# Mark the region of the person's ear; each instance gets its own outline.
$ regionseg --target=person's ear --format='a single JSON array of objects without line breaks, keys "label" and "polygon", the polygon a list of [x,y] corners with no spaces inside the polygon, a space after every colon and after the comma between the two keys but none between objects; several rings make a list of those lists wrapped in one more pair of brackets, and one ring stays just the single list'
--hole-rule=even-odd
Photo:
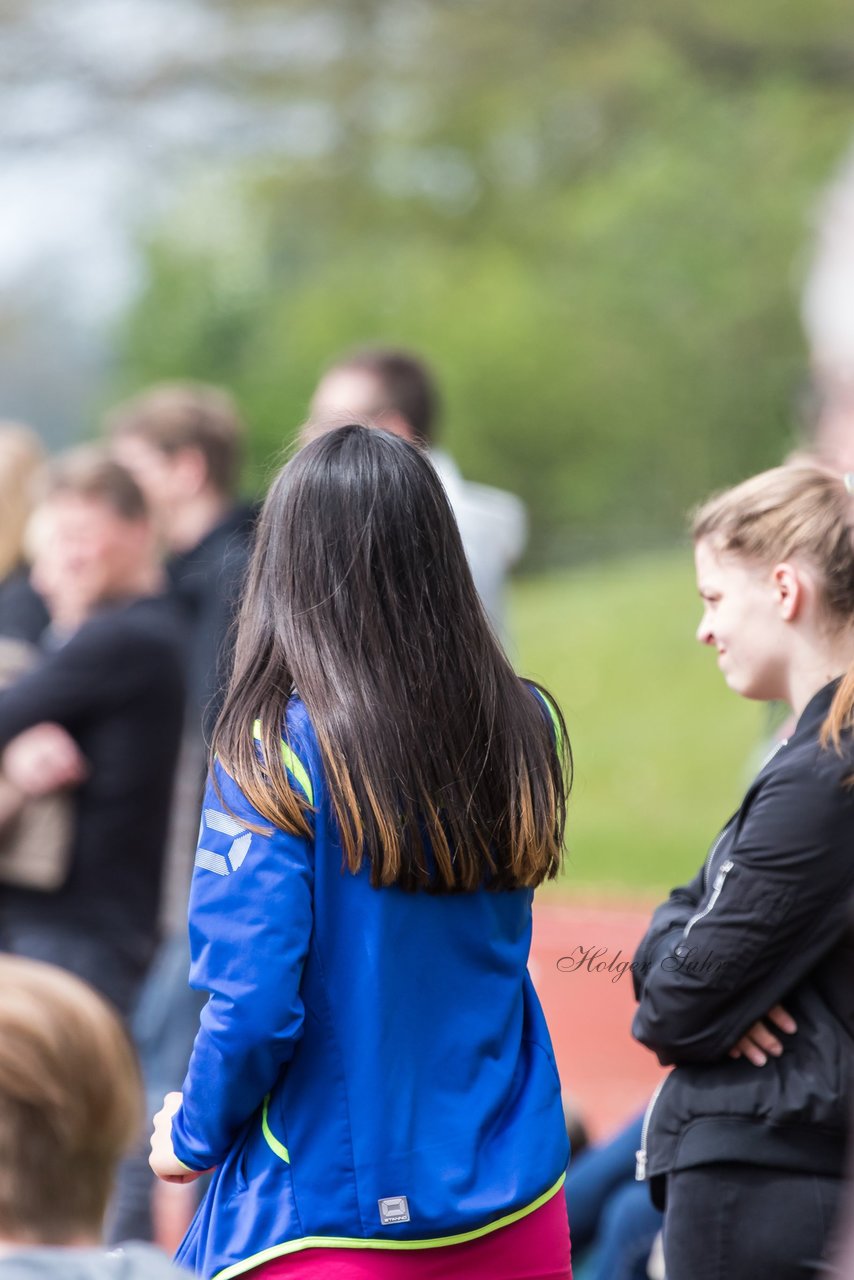
[{"label": "person's ear", "polygon": [[782,619],[787,622],[794,621],[800,614],[803,608],[806,592],[806,587],[802,570],[789,562],[781,562],[774,567],[772,577],[777,605]]}]

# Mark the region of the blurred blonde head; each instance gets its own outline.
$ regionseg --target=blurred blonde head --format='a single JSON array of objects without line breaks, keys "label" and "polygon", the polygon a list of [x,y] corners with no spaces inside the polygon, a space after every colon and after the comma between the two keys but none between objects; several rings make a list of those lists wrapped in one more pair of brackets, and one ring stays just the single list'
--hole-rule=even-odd
[{"label": "blurred blonde head", "polygon": [[34,481],[45,460],[46,455],[40,440],[33,431],[22,425],[10,422],[0,422],[0,581],[7,576],[25,559],[24,537],[34,498]]},{"label": "blurred blonde head", "polygon": [[143,493],[130,472],[100,447],[85,444],[57,457],[45,472],[28,534],[32,563],[32,582],[47,604],[54,624],[69,631],[82,623],[96,608],[109,602],[158,590],[162,582],[154,526]]},{"label": "blurred blonde head", "polygon": [[0,1237],[7,1241],[58,1245],[99,1237],[118,1161],[138,1136],[142,1115],[141,1085],[135,1056],[119,1018],[93,990],[77,978],[49,965],[10,956],[0,956]]}]

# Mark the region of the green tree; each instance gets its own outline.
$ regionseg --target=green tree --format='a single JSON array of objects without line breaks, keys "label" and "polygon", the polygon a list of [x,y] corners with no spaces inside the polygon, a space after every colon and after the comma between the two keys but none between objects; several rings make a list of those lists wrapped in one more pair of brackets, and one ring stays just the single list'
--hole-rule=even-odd
[{"label": "green tree", "polygon": [[[522,9],[503,0],[427,4],[364,1],[310,9],[313,22],[325,19],[328,56],[247,81],[246,91],[291,105],[306,133],[282,153],[197,177],[146,243],[147,283],[128,319],[118,380],[123,390],[157,377],[190,375],[225,382],[239,395],[253,426],[257,467],[295,436],[319,370],[343,348],[372,340],[415,346],[435,363],[445,393],[445,440],[467,474],[519,491],[531,507],[535,558],[570,560],[606,546],[671,538],[688,506],[710,488],[777,460],[794,439],[794,402],[806,362],[797,317],[799,273],[812,205],[854,125],[854,38],[843,5],[824,0],[805,18],[801,4],[701,7],[698,1],[650,0],[641,11],[622,0],[540,0]],[[309,9],[287,5],[283,21],[302,21]]]}]

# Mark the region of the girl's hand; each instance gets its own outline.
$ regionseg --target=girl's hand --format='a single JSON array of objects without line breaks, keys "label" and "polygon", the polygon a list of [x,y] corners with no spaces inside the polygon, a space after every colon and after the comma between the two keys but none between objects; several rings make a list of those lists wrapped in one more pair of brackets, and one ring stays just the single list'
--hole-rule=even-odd
[{"label": "girl's hand", "polygon": [[[729,1051],[729,1056],[734,1059],[744,1056],[752,1063],[757,1066],[765,1065],[769,1055],[777,1057],[783,1053],[783,1045],[761,1019],[755,1023]],[[785,1033],[792,1034],[798,1029],[794,1020],[781,1005],[776,1005],[768,1013],[765,1018]]]},{"label": "girl's hand", "polygon": [[182,1093],[172,1091],[165,1096],[163,1106],[154,1118],[154,1128],[151,1139],[151,1154],[149,1158],[149,1164],[156,1176],[166,1183],[180,1184],[192,1182],[202,1176],[201,1172],[190,1170],[175,1156],[172,1143],[171,1122],[182,1101]]}]

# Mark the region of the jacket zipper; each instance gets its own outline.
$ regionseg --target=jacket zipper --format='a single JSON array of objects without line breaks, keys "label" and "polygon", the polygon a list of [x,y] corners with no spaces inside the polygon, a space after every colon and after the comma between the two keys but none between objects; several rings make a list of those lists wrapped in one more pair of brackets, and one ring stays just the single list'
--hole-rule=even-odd
[{"label": "jacket zipper", "polygon": [[[635,1180],[645,1181],[648,1156],[647,1148],[649,1128],[653,1113],[662,1089],[670,1078],[671,1072],[657,1086],[652,1096],[643,1120],[640,1147],[636,1153],[636,1163]],[[714,907],[723,888],[726,878],[735,863],[730,859],[726,859],[716,874],[711,897],[705,908],[691,919],[685,929],[683,939],[687,937],[694,924],[708,914]],[[726,832],[726,828],[721,834],[712,849],[707,862],[707,869],[716,850]]]},{"label": "jacket zipper", "polygon": [[642,1127],[640,1148],[636,1152],[636,1160],[635,1181],[645,1181],[646,1177],[648,1132],[653,1111],[664,1086],[670,1078],[671,1072],[658,1084],[651,1098],[645,1113]]},{"label": "jacket zipper", "polygon": [[720,833],[714,842],[706,858],[704,868],[704,889],[708,889],[708,874],[713,859],[722,841],[727,834],[735,819],[731,819]]},{"label": "jacket zipper", "polygon": [[[730,820],[719,834],[707,855],[704,866],[704,887],[708,888],[708,872],[715,854],[722,841],[738,817],[737,813]],[[784,747],[788,746],[789,739],[787,738],[774,745],[764,759],[756,775],[756,779]]]},{"label": "jacket zipper", "polygon": [[730,858],[723,862],[716,875],[711,896],[706,906],[691,918],[685,928],[683,935],[683,940],[687,938],[693,926],[711,912],[719,897],[726,879],[734,864]]},{"label": "jacket zipper", "polygon": [[782,749],[788,746],[789,738],[784,738],[773,746],[763,760],[756,776],[757,779],[767,766],[776,756]]}]

